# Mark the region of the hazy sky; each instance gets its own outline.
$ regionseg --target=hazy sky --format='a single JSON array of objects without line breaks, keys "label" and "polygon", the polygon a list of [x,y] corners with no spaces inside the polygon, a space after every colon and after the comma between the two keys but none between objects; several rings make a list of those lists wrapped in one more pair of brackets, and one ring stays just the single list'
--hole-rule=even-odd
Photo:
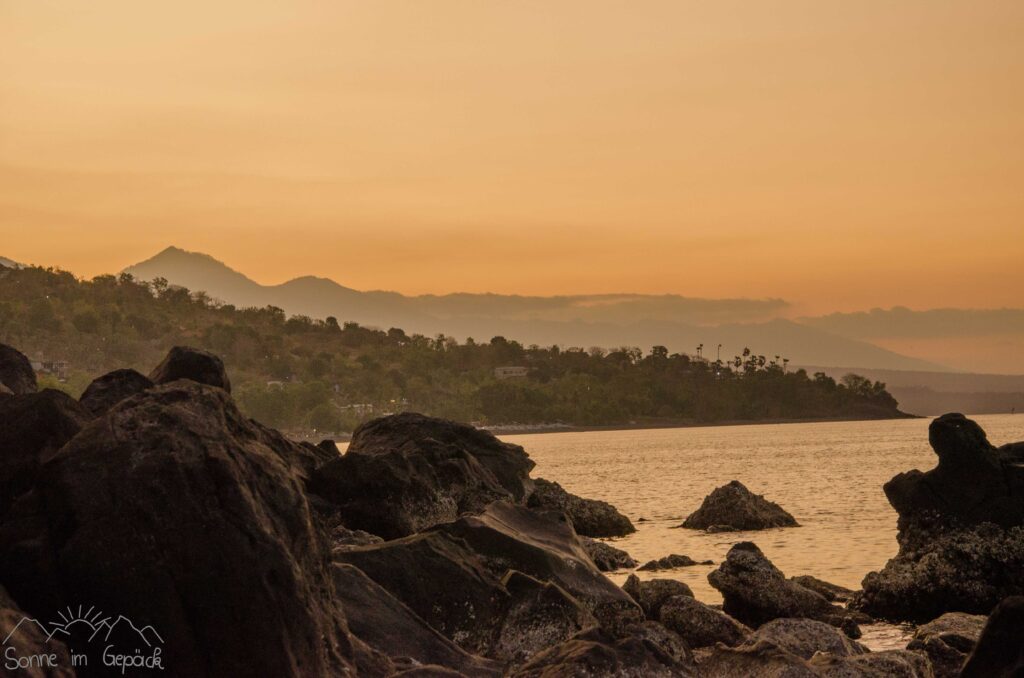
[{"label": "hazy sky", "polygon": [[350,286],[409,292],[485,291],[541,293],[626,291],[787,298],[803,313],[903,304],[909,306],[1024,306],[1024,2],[922,0],[685,2],[368,0],[361,2],[180,0],[176,2],[0,0],[0,256],[63,267],[85,276],[117,270],[171,244],[207,252],[267,284],[305,273],[328,276]]}]

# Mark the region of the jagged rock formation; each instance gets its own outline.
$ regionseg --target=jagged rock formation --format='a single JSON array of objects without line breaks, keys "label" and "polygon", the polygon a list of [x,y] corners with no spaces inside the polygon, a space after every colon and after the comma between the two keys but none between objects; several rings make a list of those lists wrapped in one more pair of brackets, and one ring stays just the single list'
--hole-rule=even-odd
[{"label": "jagged rock formation", "polygon": [[529,498],[528,505],[532,508],[562,511],[568,516],[578,534],[589,537],[597,538],[625,536],[636,531],[630,520],[609,503],[601,501],[581,498],[564,490],[558,483],[536,478],[533,492]]},{"label": "jagged rock formation", "polygon": [[989,443],[983,430],[974,422],[959,414],[947,414],[934,420],[929,427],[929,440],[939,459],[937,467],[927,472],[915,471],[899,474],[883,487],[887,497],[899,514],[899,553],[879,572],[869,573],[852,605],[874,616],[901,620],[928,621],[948,611],[988,614],[1003,597],[1024,594],[1024,580],[1017,574],[1024,569],[1024,454],[1019,444],[997,448]]},{"label": "jagged rock formation", "polygon": [[733,530],[758,530],[777,527],[794,527],[799,525],[792,516],[777,504],[751,492],[740,481],[734,480],[712,491],[704,500],[701,506],[684,521],[680,527],[718,532]]}]

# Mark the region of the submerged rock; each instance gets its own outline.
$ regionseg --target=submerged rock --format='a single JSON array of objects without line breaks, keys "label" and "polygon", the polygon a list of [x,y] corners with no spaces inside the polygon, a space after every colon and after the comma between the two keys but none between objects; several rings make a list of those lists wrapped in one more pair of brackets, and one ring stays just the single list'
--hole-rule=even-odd
[{"label": "submerged rock", "polygon": [[636,569],[643,571],[655,571],[668,569],[672,569],[697,565],[710,565],[714,564],[712,560],[696,561],[686,555],[672,554],[656,560],[649,561]]},{"label": "submerged rock", "polygon": [[37,382],[36,375],[27,357],[12,347],[0,343],[0,384],[6,387],[11,394],[22,395],[37,392]]},{"label": "submerged rock", "polygon": [[955,678],[960,675],[960,671],[967,657],[974,648],[987,620],[986,616],[952,612],[944,615],[916,629],[907,649],[927,655],[931,662],[936,678]]},{"label": "submerged rock", "polygon": [[626,551],[616,548],[605,542],[587,537],[579,537],[586,551],[600,571],[605,572],[636,567],[637,563]]},{"label": "submerged rock", "polygon": [[799,525],[792,516],[777,504],[751,492],[739,481],[734,480],[729,483],[716,489],[705,498],[701,506],[682,523],[681,527],[719,532],[729,528],[736,530],[758,530],[777,527],[794,527]]},{"label": "submerged rock", "polygon": [[119,369],[99,377],[91,382],[79,399],[80,404],[94,416],[100,416],[124,399],[153,387],[154,382],[133,369]]},{"label": "submerged rock", "polygon": [[640,580],[636,575],[630,575],[623,586],[623,590],[631,596],[640,606],[647,618],[651,620],[658,620],[662,604],[669,599],[675,596],[683,596],[693,598],[693,593],[689,586],[683,582],[669,579]]},{"label": "submerged rock", "polygon": [[991,614],[973,651],[964,666],[961,674],[962,678],[1018,678],[1024,674],[1024,596],[1014,596],[1003,600]]},{"label": "submerged rock", "polygon": [[182,379],[187,379],[199,383],[220,388],[231,393],[231,384],[222,361],[218,356],[203,350],[184,346],[175,346],[168,353],[162,362],[154,368],[148,377],[152,382],[159,385]]},{"label": "submerged rock", "polygon": [[698,601],[691,596],[675,596],[667,599],[658,608],[658,618],[662,624],[679,635],[691,648],[706,647],[721,643],[727,646],[736,646],[745,641],[751,634],[751,629],[723,612]]},{"label": "submerged rock", "polygon": [[757,627],[774,619],[789,617],[814,619],[847,629],[856,637],[857,633],[850,624],[851,614],[842,608],[829,603],[823,596],[790,580],[768,560],[756,545],[750,542],[742,542],[733,546],[718,569],[708,574],[708,582],[722,593],[724,601],[723,608],[726,613],[753,627]]},{"label": "submerged rock", "polygon": [[467,425],[407,413],[374,420],[357,428],[345,455],[331,459],[316,469],[309,483],[310,490],[335,505],[345,525],[390,539],[410,535],[440,524],[450,522],[465,514],[480,513],[494,500],[523,497],[530,483],[528,475],[533,464],[521,447],[502,442],[490,434]]},{"label": "submerged rock", "polygon": [[51,618],[60,607],[85,601],[97,608],[126,616],[139,626],[154,625],[164,642],[165,668],[169,676],[273,675],[280,676],[340,675],[376,658],[351,638],[333,591],[326,546],[317,530],[297,472],[291,464],[298,447],[243,417],[225,390],[182,380],[140,394],[85,427],[44,465],[33,491],[35,517],[19,512],[0,526],[0,578],[30,613]]},{"label": "submerged rock", "polygon": [[534,489],[528,500],[528,506],[548,510],[556,510],[564,512],[572,522],[577,533],[584,536],[595,538],[624,536],[636,531],[630,520],[609,503],[597,500],[581,498],[564,490],[558,483],[536,478],[534,482]]},{"label": "submerged rock", "polygon": [[1024,580],[1017,575],[1024,567],[1024,462],[1013,445],[996,448],[989,443],[982,428],[961,414],[947,414],[934,420],[929,427],[929,440],[940,461],[936,467],[928,472],[912,471],[895,476],[884,488],[887,498],[899,514],[899,553],[879,572],[869,573],[852,605],[874,616],[898,620],[927,621],[949,611],[988,614],[999,601],[1008,596],[1024,594]]}]

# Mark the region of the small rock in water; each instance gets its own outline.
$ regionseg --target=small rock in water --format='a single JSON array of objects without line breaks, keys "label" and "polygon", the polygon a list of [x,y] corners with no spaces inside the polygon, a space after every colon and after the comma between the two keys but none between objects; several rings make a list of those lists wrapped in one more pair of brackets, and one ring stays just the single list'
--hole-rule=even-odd
[{"label": "small rock in water", "polygon": [[681,596],[693,598],[693,592],[687,584],[676,580],[666,579],[641,580],[635,575],[630,575],[623,586],[623,590],[631,596],[641,607],[648,619],[658,620],[661,607],[664,602],[672,597]]},{"label": "small rock in water", "polygon": [[710,565],[715,564],[710,560],[700,561],[698,562],[687,556],[678,554],[673,554],[656,560],[652,560],[636,569],[643,571],[653,571],[686,567],[697,565]]},{"label": "small rock in water", "polygon": [[581,535],[580,540],[588,554],[597,566],[598,570],[605,572],[636,567],[637,563],[626,551],[616,548],[607,543],[587,537]]},{"label": "small rock in water", "polygon": [[568,492],[557,483],[538,478],[534,480],[534,489],[528,500],[528,506],[532,508],[563,511],[569,517],[577,534],[593,538],[618,537],[628,535],[636,531],[629,519],[608,502],[582,498]]},{"label": "small rock in water", "polygon": [[799,525],[794,517],[783,509],[779,505],[751,492],[739,481],[734,480],[729,483],[716,489],[704,499],[701,506],[682,523],[680,527],[718,532],[733,530],[758,530],[777,527],[794,527]]}]

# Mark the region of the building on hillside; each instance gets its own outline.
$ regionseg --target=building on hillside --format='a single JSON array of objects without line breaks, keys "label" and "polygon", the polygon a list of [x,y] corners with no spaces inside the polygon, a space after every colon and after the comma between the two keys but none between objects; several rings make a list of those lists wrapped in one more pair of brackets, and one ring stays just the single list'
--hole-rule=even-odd
[{"label": "building on hillside", "polygon": [[494,376],[499,379],[524,378],[528,375],[528,368],[521,366],[503,366],[494,368]]},{"label": "building on hillside", "polygon": [[55,376],[59,382],[66,382],[69,374],[69,365],[67,361],[59,360],[49,361],[37,360],[30,361],[33,370],[38,374]]}]

